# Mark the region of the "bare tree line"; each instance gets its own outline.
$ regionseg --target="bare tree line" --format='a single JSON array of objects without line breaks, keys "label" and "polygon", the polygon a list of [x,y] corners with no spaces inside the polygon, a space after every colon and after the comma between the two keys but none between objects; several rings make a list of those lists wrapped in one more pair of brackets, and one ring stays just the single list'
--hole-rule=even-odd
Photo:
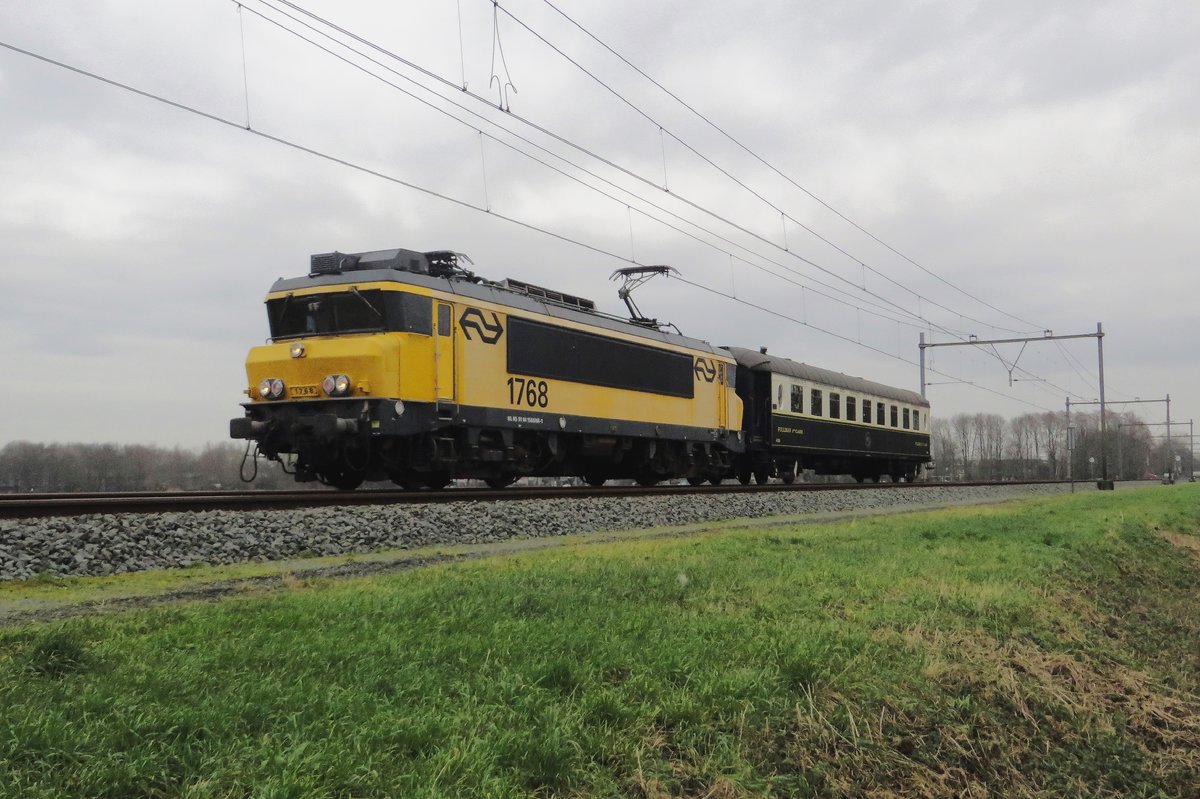
[{"label": "bare tree line", "polygon": [[[0,492],[88,492],[257,488],[284,488],[293,486],[293,480],[272,463],[268,469],[261,460],[257,478],[248,486],[239,478],[245,447],[230,443],[208,445],[199,450],[138,445],[11,442],[0,449]],[[253,471],[253,463],[246,462],[247,473]]]},{"label": "bare tree line", "polygon": [[[1069,450],[1065,413],[1046,412],[1026,414],[1007,420],[996,414],[961,414],[945,419],[934,418],[931,427],[931,447],[936,466],[933,474],[945,479],[970,480],[1065,479],[1070,476],[1083,480],[1101,477],[1101,437],[1099,412],[1072,414],[1073,441]],[[1107,445],[1108,477],[1120,480],[1139,479],[1177,470],[1175,456],[1179,458],[1178,472],[1188,477],[1192,467],[1187,425],[1176,426],[1170,451],[1161,435],[1166,428],[1145,426],[1133,413],[1107,413]]]},{"label": "bare tree line", "polygon": [[[264,489],[296,487],[292,477],[274,465],[260,461],[256,479],[248,485],[240,479],[245,449],[233,443],[212,444],[197,450],[140,445],[10,442],[0,449],[0,492],[75,492],[232,489],[246,487]],[[1082,481],[1101,477],[1099,413],[1072,414],[1073,449],[1069,451],[1065,414],[1048,412],[1006,419],[996,414],[960,414],[946,419],[934,418],[931,427],[931,447],[936,467],[930,474],[933,479],[964,480],[1009,480],[1066,479],[1070,474]],[[1186,426],[1181,425],[1169,451],[1161,435],[1163,428],[1144,426],[1133,413],[1108,414],[1108,472],[1112,479],[1138,479],[1175,470],[1175,456],[1179,456],[1179,473],[1189,477],[1192,466]],[[244,463],[248,473],[253,471],[253,462]]]}]

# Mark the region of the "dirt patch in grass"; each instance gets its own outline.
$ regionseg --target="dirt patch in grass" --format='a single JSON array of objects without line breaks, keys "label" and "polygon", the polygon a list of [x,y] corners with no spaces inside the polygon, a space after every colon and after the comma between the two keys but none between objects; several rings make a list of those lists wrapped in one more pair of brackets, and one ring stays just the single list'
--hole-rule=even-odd
[{"label": "dirt patch in grass", "polygon": [[882,796],[1131,796],[1147,784],[1175,787],[1179,796],[1197,796],[1196,774],[1200,774],[1200,698],[1164,684],[1147,672],[1084,654],[1048,650],[1026,640],[1000,641],[977,631],[940,632],[915,627],[897,634],[907,650],[926,654],[924,673],[938,689],[921,708],[896,708],[886,705],[876,715],[856,720],[828,699],[822,704],[810,697],[807,708],[797,707],[799,739],[824,742],[809,756],[837,762],[840,749],[850,748],[872,767],[857,773],[839,767],[834,792]]},{"label": "dirt patch in grass", "polygon": [[1177,533],[1165,531],[1159,531],[1158,535],[1173,546],[1187,553],[1192,559],[1197,568],[1200,569],[1200,538],[1193,536]]}]

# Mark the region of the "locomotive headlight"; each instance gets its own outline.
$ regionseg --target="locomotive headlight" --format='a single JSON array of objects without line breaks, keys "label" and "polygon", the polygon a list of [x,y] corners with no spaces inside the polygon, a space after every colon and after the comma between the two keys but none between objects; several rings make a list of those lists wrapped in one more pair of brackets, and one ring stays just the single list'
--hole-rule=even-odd
[{"label": "locomotive headlight", "polygon": [[350,393],[353,384],[347,375],[329,375],[322,381],[322,390],[329,396],[345,396]]},{"label": "locomotive headlight", "polygon": [[304,344],[300,342],[295,342],[290,347],[290,356],[295,359],[304,357],[306,353],[306,349]]},{"label": "locomotive headlight", "polygon": [[278,378],[275,378],[270,380],[269,394],[271,399],[279,399],[285,395],[286,387],[284,381]]},{"label": "locomotive headlight", "polygon": [[270,397],[271,389],[271,379],[263,379],[258,386],[258,394],[262,399],[266,399]]}]

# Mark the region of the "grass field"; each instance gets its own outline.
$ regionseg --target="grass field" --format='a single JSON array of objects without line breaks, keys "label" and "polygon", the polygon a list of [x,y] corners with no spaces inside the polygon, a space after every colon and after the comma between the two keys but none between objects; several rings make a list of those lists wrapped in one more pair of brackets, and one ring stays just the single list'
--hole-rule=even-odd
[{"label": "grass field", "polygon": [[211,604],[182,605],[0,630],[0,796],[463,797],[1039,796],[1200,797],[1200,487],[1189,484],[817,525],[780,526],[528,552],[354,580],[297,580],[284,592]]}]

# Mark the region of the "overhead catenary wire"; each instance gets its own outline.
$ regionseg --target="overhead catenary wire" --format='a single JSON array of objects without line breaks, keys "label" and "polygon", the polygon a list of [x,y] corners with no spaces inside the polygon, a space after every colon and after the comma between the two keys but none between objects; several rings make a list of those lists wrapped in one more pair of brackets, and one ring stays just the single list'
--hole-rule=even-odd
[{"label": "overhead catenary wire", "polygon": [[[644,71],[559,8],[550,0],[543,0],[547,5],[571,24],[697,117],[764,166],[844,221],[896,255],[957,292],[1004,316],[1027,325],[1038,326],[1031,322],[998,308],[942,277],[881,239],[788,175],[771,163],[715,122]],[[850,257],[841,247],[810,230],[816,236],[834,248]]]},{"label": "overhead catenary wire", "polygon": [[[663,130],[682,146],[738,186],[775,211],[785,215],[790,220],[839,252],[857,262],[862,263],[860,260],[797,219],[793,215],[789,215],[775,203],[721,166],[687,142],[669,130]],[[651,124],[663,129],[662,123],[627,98],[528,25],[503,6],[499,5],[498,0],[487,0],[536,38],[542,42]],[[916,292],[873,267],[867,267],[875,274],[914,296],[921,296]],[[827,204],[820,201],[828,208],[882,245],[903,257],[901,254],[838,212]],[[1039,327],[1033,323],[1014,317],[987,303],[972,296],[978,302],[1005,316],[1016,319],[1024,324]],[[967,317],[980,324],[1015,333],[1023,332],[997,325],[991,325],[973,317]],[[920,268],[949,285],[953,285],[924,268]],[[793,181],[793,184],[815,199],[820,200]],[[693,113],[697,113],[691,107],[687,106]],[[946,311],[951,309],[938,305]],[[926,298],[932,303],[937,304],[932,299]],[[762,163],[772,168],[766,161]],[[725,135],[723,130],[716,128]],[[747,149],[752,155],[758,156]]]},{"label": "overhead catenary wire", "polygon": [[[293,8],[300,13],[304,13],[308,17],[319,20],[320,23],[330,26],[330,28],[337,30],[340,32],[344,32],[344,35],[347,35],[353,38],[353,40],[362,42],[366,46],[376,50],[381,53],[387,54],[399,60],[407,65],[411,63],[404,59],[400,58],[400,56],[395,56],[394,54],[390,54],[386,49],[378,47],[377,45],[367,41],[357,35],[352,34],[348,31],[343,31],[345,30],[337,27],[338,26],[328,22],[329,21],[324,19],[317,16],[316,15],[306,11],[302,8],[289,0],[276,0],[283,5]],[[832,275],[840,280],[858,288],[854,283],[850,281],[846,281],[845,278],[837,275],[834,275],[833,272],[823,268],[821,265],[811,261],[810,259],[798,256],[796,253],[790,253],[804,262],[809,264],[822,271],[828,274]],[[630,215],[629,221],[630,227],[630,247],[631,257],[630,259],[632,263],[636,263],[636,252],[634,249],[634,240],[632,240],[632,234],[635,234],[632,231],[632,222],[631,211],[632,213],[631,206],[627,203],[625,203],[626,207],[626,211],[628,211]],[[724,219],[726,218],[718,216],[718,218],[728,224],[741,230],[745,233],[754,236],[756,238],[766,242],[774,247],[782,249],[777,245],[757,235],[744,228],[737,226],[737,224]],[[738,260],[742,260],[742,262],[755,267],[753,268],[759,269],[762,271],[767,272],[767,274],[775,276],[777,278],[781,278],[781,280],[787,280],[787,278],[781,276],[769,270],[763,269],[759,266],[755,264],[749,262],[743,258],[738,258]],[[960,331],[951,331],[945,328],[941,325],[935,325],[939,329],[948,334],[960,338],[961,341],[966,336]],[[324,36],[329,37],[321,31],[317,31],[316,29],[313,29],[311,25],[306,25],[308,24],[301,21],[303,20],[297,20],[285,12],[279,12],[286,14],[287,18],[290,19],[299,24],[303,24],[309,29],[315,31],[313,32],[318,32]],[[1051,383],[1046,380],[1042,378],[1037,378],[1038,380],[1042,380],[1046,385],[1051,386],[1059,391],[1066,391],[1068,395],[1074,393],[1066,389],[1060,388],[1062,387]],[[598,191],[605,196],[611,199],[617,200],[617,202],[621,202],[617,198],[613,198],[609,193],[603,192],[592,187],[594,191]],[[671,214],[679,219],[678,215],[675,215],[671,212],[661,208],[662,207],[653,203],[648,203],[661,210],[667,212],[667,214]],[[920,329],[919,326],[908,323],[900,323],[899,320],[891,319],[900,324],[907,324],[911,328],[916,329]],[[1038,376],[1033,376],[1033,374],[1027,371],[1022,368],[1022,370],[1017,370],[1024,374],[1028,376],[1035,378]],[[916,318],[922,322],[928,324],[936,324],[930,322],[930,320],[917,316]],[[942,307],[944,310],[949,311],[949,308],[942,306],[936,302],[930,301],[932,305],[936,305],[938,307]],[[849,305],[859,311],[864,311],[864,308],[856,305],[850,304],[845,305]],[[662,223],[667,224],[667,226],[679,232],[679,228],[670,225],[672,224],[665,223],[659,220],[661,224]],[[818,295],[826,296],[827,299],[833,299],[834,301],[845,302],[834,298],[829,298],[829,296],[825,295],[820,292],[817,292]],[[654,186],[653,182],[643,178],[637,178],[648,184]],[[872,316],[878,316],[876,317],[886,318],[877,313],[869,311],[865,311],[872,314]],[[909,316],[914,316],[911,311],[904,310],[904,308],[900,308],[900,310],[905,312]],[[1004,362],[1000,355],[996,354],[996,359],[1002,363],[1000,364],[1004,364]],[[548,165],[543,162],[537,159],[539,158],[534,158],[534,160],[542,164],[543,167]],[[384,68],[390,68],[383,65],[379,65],[378,61],[372,59],[373,64],[376,64],[380,66],[384,66]],[[449,84],[449,80],[444,78],[439,79],[444,83]],[[786,266],[783,266],[777,262],[769,262],[774,264],[782,266],[782,268],[787,269]],[[826,284],[822,284],[822,286],[835,290],[841,290],[839,289],[834,289]],[[260,0],[264,5],[268,5],[270,8],[270,4],[264,0]],[[901,306],[896,306],[890,302],[883,298],[879,298],[887,302],[895,307],[899,307]],[[349,48],[355,53],[362,55],[358,50],[353,50],[353,48]],[[1045,388],[1045,386],[1039,386],[1039,388],[1043,388],[1044,390],[1049,391],[1049,388]],[[584,172],[588,172],[588,174],[595,176],[594,174],[587,171],[589,170],[584,169]],[[869,292],[865,292],[872,296],[879,296],[870,292]],[[712,230],[707,230],[706,228],[706,233],[713,234]],[[868,269],[865,264],[860,264],[864,269]],[[327,53],[329,52],[328,48],[321,48]],[[556,169],[556,172],[559,172],[559,174],[565,174],[560,170]],[[577,166],[577,164],[572,163],[572,166],[576,166],[574,167],[583,169]],[[518,152],[522,152],[522,155],[529,155],[527,154],[523,154],[522,150],[517,150]],[[713,214],[705,208],[700,210],[705,210],[711,214]],[[644,198],[640,198],[644,202],[648,202],[648,200],[644,200]],[[411,96],[408,91],[403,93]],[[711,246],[708,241],[703,243]],[[364,58],[370,59],[370,56],[364,56]],[[276,20],[270,20],[268,21],[274,23]],[[339,42],[344,48],[344,43]],[[689,221],[687,222],[690,224],[696,224]],[[338,56],[334,54],[338,58],[342,58],[342,56]],[[571,144],[577,148],[578,145]],[[920,295],[918,293],[918,300],[920,299]],[[964,318],[972,318],[970,317],[966,317],[964,313]],[[312,41],[305,38],[305,41]],[[520,24],[520,19],[516,21]],[[422,72],[424,72],[424,68],[421,68]],[[544,130],[544,128],[539,128],[539,130]],[[978,322],[980,321],[976,319],[972,319]],[[367,74],[372,74],[374,73],[367,72]],[[336,41],[330,37],[332,41]],[[557,133],[553,135],[557,137]],[[692,236],[692,238],[696,238],[696,236]],[[808,278],[808,280],[812,280],[812,278]],[[677,138],[672,135],[672,138]],[[980,322],[980,324],[986,324],[981,322]],[[286,27],[284,30],[288,30]],[[791,218],[790,216],[785,218]],[[792,282],[791,280],[786,282]],[[1006,370],[1008,368],[1006,364]],[[1009,372],[1013,372],[1010,369]],[[345,58],[341,60],[346,60]],[[377,75],[373,77],[378,77]],[[419,83],[415,85],[420,85]],[[504,110],[509,110],[508,108]],[[649,218],[654,218],[653,216]],[[690,235],[689,233],[685,235]],[[511,17],[511,14],[508,15]],[[528,139],[523,139],[527,140],[528,143]],[[865,290],[865,287],[862,288]],[[318,47],[320,47],[318,43]],[[553,167],[550,168],[554,169]],[[782,210],[781,213],[782,216]],[[717,249],[720,250],[720,248]]]},{"label": "overhead catenary wire", "polygon": [[[272,2],[285,6],[372,50],[397,61],[442,84],[454,88],[458,92],[491,108],[498,108],[488,98],[457,86],[453,81],[375,43],[289,0],[258,0],[261,4],[278,11]],[[676,192],[668,192],[669,196],[695,210],[705,214],[766,245],[788,254],[806,264],[895,308],[904,314],[927,321],[895,302],[860,286],[816,262],[804,257],[793,251],[784,250],[779,244]],[[649,187],[662,191],[662,187],[654,181],[595,152],[501,105],[507,119],[514,120]],[[965,314],[959,316],[985,326],[1006,330]],[[926,298],[931,304],[953,314],[953,310]],[[500,7],[501,11],[520,24],[506,9]],[[914,293],[909,288],[897,283],[905,292]],[[686,143],[668,133],[687,148]]]},{"label": "overhead catenary wire", "polygon": [[[405,187],[466,209],[472,210],[600,255],[624,262],[634,263],[631,259],[606,249],[511,216],[506,215],[406,180],[258,129],[248,128],[233,120],[133,86],[34,52],[0,40],[0,47],[110,86],[246,133],[253,136],[373,177]],[[841,340],[911,365],[917,365],[912,361],[895,355],[793,317],[692,281],[682,280],[687,284],[779,318],[792,321]],[[981,386],[975,387],[1035,407],[1042,407],[1026,400]],[[957,380],[952,374],[936,373]]]},{"label": "overhead catenary wire", "polygon": [[[755,310],[817,331],[852,345],[859,346],[883,356],[916,367],[919,363],[871,345],[863,344],[843,335],[784,313],[695,282],[679,276],[672,276],[672,278],[698,289],[751,308]],[[1052,410],[1037,404],[963,379],[947,373],[927,368],[927,371],[948,378],[953,381],[967,384],[986,392],[1049,412]]]},{"label": "overhead catenary wire", "polygon": [[[643,196],[639,195],[588,169],[568,160],[525,137],[512,131],[453,100],[434,93],[434,96],[538,150],[573,167],[640,202],[651,207],[720,241],[829,290],[848,296],[854,296],[850,292],[801,273],[781,262],[755,252],[725,236],[688,219]],[[587,183],[579,178],[512,144],[485,133],[477,127],[362,66],[340,54],[248,6],[248,12],[313,46],[327,54],[373,78],[503,146],[627,208],[631,203]],[[668,228],[728,255],[752,268],[797,286],[804,285],[735,254],[671,223],[639,209],[644,214]],[[284,11],[272,8],[287,19],[347,49],[353,53],[424,90],[428,88],[388,66]],[[814,290],[819,296],[894,322],[896,318],[884,312],[891,303],[879,303],[856,298],[880,311],[868,310],[854,303]],[[942,333],[965,340],[966,332],[951,329],[920,316],[916,319],[926,325],[936,326]],[[910,322],[902,322],[908,327],[919,330],[924,327]]]}]

